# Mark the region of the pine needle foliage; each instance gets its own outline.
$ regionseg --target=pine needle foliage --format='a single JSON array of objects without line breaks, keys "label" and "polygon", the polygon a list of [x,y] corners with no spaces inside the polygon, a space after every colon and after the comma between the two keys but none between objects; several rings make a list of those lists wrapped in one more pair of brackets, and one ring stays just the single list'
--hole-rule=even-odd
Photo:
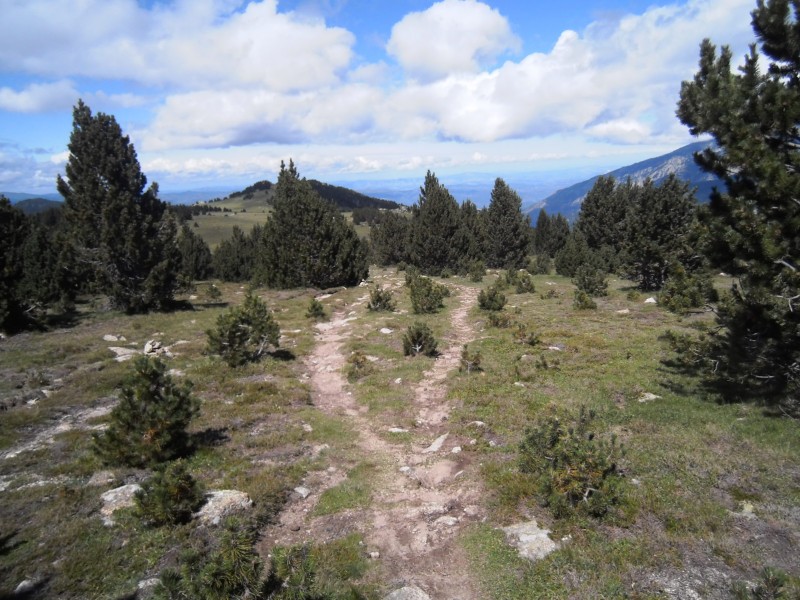
[{"label": "pine needle foliage", "polygon": [[392,290],[385,289],[381,286],[376,286],[371,289],[369,299],[367,306],[368,310],[375,312],[384,311],[393,312],[396,307]]},{"label": "pine needle foliage", "polygon": [[204,499],[204,491],[202,487],[190,474],[184,461],[176,460],[156,469],[154,475],[143,483],[142,489],[137,492],[135,496],[137,511],[140,517],[146,524],[154,526],[173,525],[190,522],[193,514],[202,506]]},{"label": "pine needle foliage", "polygon": [[151,467],[185,455],[190,449],[187,427],[199,411],[199,400],[192,395],[190,382],[177,383],[167,372],[165,364],[157,358],[140,356],[133,361],[133,370],[122,385],[120,401],[111,412],[109,427],[104,431],[94,435],[94,449],[104,462],[113,465],[137,467]]},{"label": "pine needle foliage", "polygon": [[430,328],[425,323],[419,322],[414,322],[407,330],[403,337],[403,348],[405,356],[416,356],[420,354],[427,356],[433,357],[437,355],[437,343]]},{"label": "pine needle foliage", "polygon": [[278,348],[280,336],[280,328],[266,304],[257,295],[249,291],[242,305],[233,308],[218,317],[215,329],[207,331],[209,353],[220,355],[230,367],[234,367],[260,359],[270,346]]},{"label": "pine needle foliage", "polygon": [[486,289],[480,291],[478,298],[478,301],[480,309],[488,311],[498,311],[502,310],[506,303],[506,296],[502,293],[497,285],[494,285]]}]

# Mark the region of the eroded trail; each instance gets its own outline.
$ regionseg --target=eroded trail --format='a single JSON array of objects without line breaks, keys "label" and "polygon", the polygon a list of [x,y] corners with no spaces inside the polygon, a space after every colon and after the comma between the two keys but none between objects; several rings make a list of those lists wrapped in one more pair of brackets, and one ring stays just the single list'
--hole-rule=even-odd
[{"label": "eroded trail", "polygon": [[334,316],[330,322],[319,324],[315,349],[307,362],[315,406],[329,415],[345,418],[359,434],[356,442],[358,458],[375,465],[370,506],[363,509],[353,509],[319,517],[311,516],[321,493],[346,479],[346,467],[333,465],[325,471],[312,473],[305,484],[311,493],[303,499],[298,494],[282,513],[278,524],[265,530],[262,543],[264,553],[275,544],[284,545],[310,541],[319,543],[357,531],[362,534],[368,551],[380,564],[383,577],[394,588],[412,584],[424,590],[434,600],[471,600],[479,597],[470,578],[467,562],[457,538],[465,526],[482,518],[479,479],[470,454],[460,450],[469,440],[458,439],[448,431],[448,416],[453,407],[447,400],[447,377],[459,365],[461,349],[474,335],[467,314],[476,301],[477,290],[462,286],[452,286],[457,293],[447,336],[439,344],[446,347],[414,390],[413,409],[417,426],[409,430],[410,443],[396,444],[379,435],[382,427],[356,402],[342,373],[345,362],[343,343],[347,340],[353,319],[345,317],[346,310]]}]

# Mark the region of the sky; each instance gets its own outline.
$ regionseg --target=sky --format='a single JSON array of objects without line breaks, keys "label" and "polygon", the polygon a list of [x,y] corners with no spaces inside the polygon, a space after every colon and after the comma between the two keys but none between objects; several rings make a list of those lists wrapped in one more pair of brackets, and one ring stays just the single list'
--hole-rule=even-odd
[{"label": "sky", "polygon": [[610,169],[671,151],[694,140],[674,115],[681,83],[696,73],[701,39],[730,45],[739,63],[753,37],[749,15],[755,0],[438,0],[0,0],[0,191],[50,193],[67,160],[73,107],[80,97],[94,111],[113,115],[135,146],[144,173],[164,190],[237,188],[266,178],[274,181],[281,161],[292,157],[302,175],[333,182],[423,177],[429,169],[440,175],[490,173],[496,176]]}]

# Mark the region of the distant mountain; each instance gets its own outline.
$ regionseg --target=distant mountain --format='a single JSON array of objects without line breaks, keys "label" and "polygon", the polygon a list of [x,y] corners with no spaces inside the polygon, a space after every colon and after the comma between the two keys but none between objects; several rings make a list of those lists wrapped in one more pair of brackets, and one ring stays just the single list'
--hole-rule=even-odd
[{"label": "distant mountain", "polygon": [[[704,172],[696,165],[692,154],[704,150],[711,142],[697,142],[678,149],[670,153],[617,169],[606,174],[613,177],[619,182],[624,182],[629,178],[636,183],[643,183],[648,177],[657,183],[673,173],[681,179],[689,182],[692,187],[696,188],[696,197],[701,202],[707,202],[714,186],[723,188],[723,182],[712,175]],[[555,192],[533,206],[529,212],[534,223],[540,209],[544,208],[548,214],[562,213],[571,221],[578,215],[583,199],[600,176],[599,175]]]},{"label": "distant mountain", "polygon": [[0,196],[4,196],[10,200],[13,205],[21,201],[39,198],[60,202],[64,199],[57,193],[50,193],[36,194],[16,192],[0,192]]},{"label": "distant mountain", "polygon": [[53,208],[61,208],[63,205],[63,201],[52,200],[40,197],[33,197],[20,200],[13,203],[16,208],[17,208],[27,215],[41,213]]}]

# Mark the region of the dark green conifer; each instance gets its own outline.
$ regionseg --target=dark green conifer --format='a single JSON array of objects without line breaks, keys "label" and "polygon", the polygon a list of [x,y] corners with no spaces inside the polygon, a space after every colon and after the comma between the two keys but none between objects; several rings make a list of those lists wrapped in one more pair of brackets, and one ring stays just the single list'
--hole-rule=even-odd
[{"label": "dark green conifer", "polygon": [[530,228],[528,220],[521,212],[521,197],[505,183],[501,178],[496,179],[489,206],[486,213],[486,229],[488,242],[487,265],[492,268],[517,269],[524,267],[527,262],[530,238]]},{"label": "dark green conifer", "polygon": [[460,226],[459,207],[455,199],[429,170],[426,175],[424,184],[420,191],[419,201],[412,209],[413,216],[410,227],[408,254],[409,262],[419,268],[423,274],[438,275],[446,268],[454,269],[459,261],[458,252],[453,243]]},{"label": "dark green conifer", "polygon": [[212,272],[212,254],[208,245],[201,237],[194,233],[188,225],[184,224],[181,229],[178,239],[178,243],[181,259],[180,273],[190,281],[204,280],[210,276]]},{"label": "dark green conifer", "polygon": [[0,195],[0,331],[15,332],[24,328],[26,324],[25,314],[21,300],[19,286],[23,276],[22,252],[29,230],[29,225],[23,213],[12,205],[6,197]]}]

